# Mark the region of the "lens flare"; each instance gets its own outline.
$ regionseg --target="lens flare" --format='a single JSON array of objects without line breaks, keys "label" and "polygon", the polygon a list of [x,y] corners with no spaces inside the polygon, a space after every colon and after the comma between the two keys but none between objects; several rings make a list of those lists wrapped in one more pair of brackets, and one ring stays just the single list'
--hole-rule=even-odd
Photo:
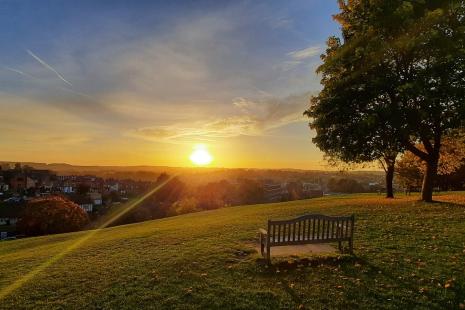
[{"label": "lens flare", "polygon": [[83,235],[61,251],[26,274],[9,285],[0,289],[0,300],[4,299],[14,291],[18,289],[49,267],[62,258],[78,248],[88,240],[95,236],[102,229],[108,226],[141,203],[156,192],[176,176],[172,176],[141,197],[127,205],[123,205],[119,208],[115,209],[103,222],[97,229],[87,231]]}]

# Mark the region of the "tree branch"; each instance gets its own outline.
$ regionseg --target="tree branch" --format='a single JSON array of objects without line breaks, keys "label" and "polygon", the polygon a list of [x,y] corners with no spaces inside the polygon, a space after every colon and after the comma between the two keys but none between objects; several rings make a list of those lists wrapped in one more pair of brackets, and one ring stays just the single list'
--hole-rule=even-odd
[{"label": "tree branch", "polygon": [[422,142],[425,147],[426,151],[430,154],[432,154],[434,150],[433,146],[430,141],[429,139],[425,138],[422,136],[421,139]]},{"label": "tree branch", "polygon": [[429,154],[423,151],[422,151],[409,142],[405,144],[406,149],[411,152],[415,155],[419,157],[421,159],[425,161],[428,161],[429,159]]}]

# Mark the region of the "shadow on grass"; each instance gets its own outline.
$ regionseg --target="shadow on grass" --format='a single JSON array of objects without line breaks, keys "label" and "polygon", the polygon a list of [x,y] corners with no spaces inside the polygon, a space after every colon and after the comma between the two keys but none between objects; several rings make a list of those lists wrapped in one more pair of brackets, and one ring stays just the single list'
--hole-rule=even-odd
[{"label": "shadow on grass", "polygon": [[417,201],[413,201],[412,205],[413,207],[418,206],[441,206],[441,205],[445,207],[456,208],[462,209],[465,208],[465,204],[457,203],[452,201],[442,200],[434,200],[430,202],[420,201],[422,200],[415,200]]},{"label": "shadow on grass", "polygon": [[345,263],[354,263],[358,259],[354,256],[346,255],[330,255],[328,256],[319,256],[300,258],[296,256],[291,256],[287,259],[279,258],[275,259],[271,265],[268,265],[266,259],[262,258],[258,258],[256,261],[260,266],[264,267],[267,273],[275,273],[279,270],[285,271],[283,270],[289,271],[296,270],[305,267],[314,267],[322,265],[334,266],[338,266]]},{"label": "shadow on grass", "polygon": [[[465,303],[465,286],[463,281],[459,281],[455,282],[454,286],[448,289],[451,291],[453,298],[449,300],[448,299],[438,300],[437,296],[432,291],[426,290],[421,291],[417,282],[404,278],[401,280],[396,276],[390,270],[371,263],[370,261],[362,257],[354,257],[351,262],[365,268],[363,275],[363,277],[373,281],[376,279],[380,282],[390,283],[398,289],[412,292],[409,299],[404,299],[398,306],[413,308],[424,307],[424,304],[420,300],[425,297],[431,301],[437,300],[437,305],[441,308],[451,308],[458,307],[461,303]],[[358,277],[362,277],[362,273],[360,270],[354,269],[352,264],[341,264],[341,269],[347,276]],[[369,296],[375,299],[381,300],[386,296],[373,286],[366,285],[366,296]],[[346,294],[347,298],[352,299],[354,298],[349,290]]]}]

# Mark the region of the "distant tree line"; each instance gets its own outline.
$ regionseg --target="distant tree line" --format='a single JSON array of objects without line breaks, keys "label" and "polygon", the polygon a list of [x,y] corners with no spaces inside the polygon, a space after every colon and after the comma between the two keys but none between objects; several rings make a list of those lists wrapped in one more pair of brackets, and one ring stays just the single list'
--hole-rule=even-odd
[{"label": "distant tree line", "polygon": [[357,180],[349,178],[340,178],[338,179],[334,178],[330,178],[327,184],[327,187],[330,192],[339,193],[356,193],[367,192],[370,190],[366,188],[360,183]]}]

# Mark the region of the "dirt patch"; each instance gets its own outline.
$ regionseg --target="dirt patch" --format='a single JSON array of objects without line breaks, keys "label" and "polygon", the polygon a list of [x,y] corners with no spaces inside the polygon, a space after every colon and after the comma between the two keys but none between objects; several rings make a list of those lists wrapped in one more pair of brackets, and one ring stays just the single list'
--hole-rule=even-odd
[{"label": "dirt patch", "polygon": [[[287,246],[271,247],[271,257],[295,256],[297,257],[302,256],[339,253],[332,245],[326,244],[308,244],[306,245],[299,245]],[[260,252],[260,245],[256,243],[255,248],[259,254]]]}]

